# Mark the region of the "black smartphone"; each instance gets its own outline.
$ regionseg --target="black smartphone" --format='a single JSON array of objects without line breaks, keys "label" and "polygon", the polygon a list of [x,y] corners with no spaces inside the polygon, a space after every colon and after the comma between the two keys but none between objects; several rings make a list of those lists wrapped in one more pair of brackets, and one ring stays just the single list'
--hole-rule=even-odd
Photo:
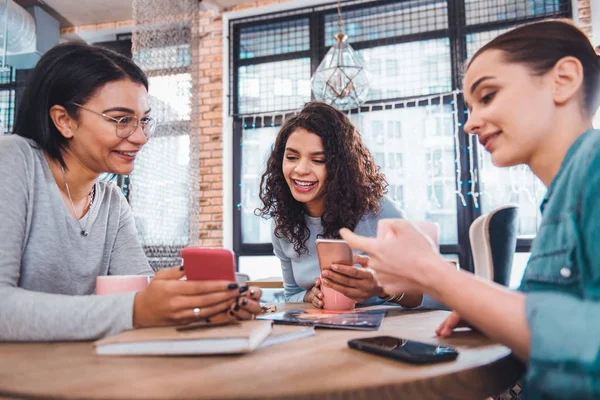
[{"label": "black smartphone", "polygon": [[401,361],[418,364],[436,363],[455,360],[458,355],[458,351],[454,348],[425,343],[409,340],[388,336],[380,336],[358,339],[349,340],[347,345],[351,348],[386,357]]}]

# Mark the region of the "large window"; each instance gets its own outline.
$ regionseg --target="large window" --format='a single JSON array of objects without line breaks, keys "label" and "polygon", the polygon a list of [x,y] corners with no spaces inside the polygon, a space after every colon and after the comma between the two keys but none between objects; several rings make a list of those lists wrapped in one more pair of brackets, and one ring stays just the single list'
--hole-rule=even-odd
[{"label": "large window", "polygon": [[[147,74],[149,82],[149,104],[153,115],[159,122],[153,137],[144,147],[136,159],[136,167],[130,178],[129,200],[134,213],[138,235],[151,265],[156,269],[178,264],[180,249],[189,244],[191,237],[197,238],[198,215],[197,198],[201,189],[198,174],[200,170],[197,137],[192,134],[193,115],[199,111],[193,108],[192,95],[191,30],[185,26],[164,25],[154,30],[153,26],[142,25],[133,35],[137,42],[132,58]],[[187,19],[181,25],[188,25]]]},{"label": "large window", "polygon": [[[571,17],[570,0],[417,0],[368,2],[356,0],[343,2],[342,14],[349,43],[358,51],[371,75],[369,100],[363,107],[348,113],[389,182],[388,193],[405,211],[410,219],[436,221],[441,227],[441,252],[450,257],[458,257],[461,267],[472,269],[467,229],[475,218],[502,204],[515,203],[520,205],[519,248],[523,255],[515,258],[520,267],[539,224],[538,206],[545,190],[526,167],[501,170],[493,166],[489,157],[461,128],[467,117],[460,91],[464,63],[479,47],[506,30],[527,22],[554,17]],[[259,181],[279,126],[285,115],[298,109],[311,98],[310,77],[333,42],[333,36],[337,31],[337,14],[334,4],[230,21],[231,48],[230,107],[234,122],[234,247],[249,272],[254,274],[271,254],[269,223],[254,215],[254,209],[259,206]],[[262,261],[251,267],[253,255]]]},{"label": "large window", "polygon": [[17,106],[18,104],[18,99],[23,90],[25,85],[26,77],[28,76],[29,70],[18,70],[8,66],[0,70],[0,134],[13,133]]}]

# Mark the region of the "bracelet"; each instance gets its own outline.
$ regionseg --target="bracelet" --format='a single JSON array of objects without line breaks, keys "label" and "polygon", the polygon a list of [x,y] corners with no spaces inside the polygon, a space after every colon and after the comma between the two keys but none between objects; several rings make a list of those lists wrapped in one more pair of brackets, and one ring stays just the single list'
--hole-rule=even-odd
[{"label": "bracelet", "polygon": [[403,291],[402,293],[394,295],[390,295],[386,297],[379,297],[382,299],[386,301],[387,302],[399,303],[403,298],[405,294]]}]

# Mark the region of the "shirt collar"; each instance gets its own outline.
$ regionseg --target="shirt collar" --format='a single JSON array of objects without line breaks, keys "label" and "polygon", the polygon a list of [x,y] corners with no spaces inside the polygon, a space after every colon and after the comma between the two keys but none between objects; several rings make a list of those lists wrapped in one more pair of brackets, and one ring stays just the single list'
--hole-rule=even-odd
[{"label": "shirt collar", "polygon": [[595,129],[590,128],[577,138],[574,142],[570,147],[565,156],[561,164],[561,167],[548,188],[546,194],[543,199],[540,206],[540,211],[543,213],[545,206],[551,197],[556,183],[563,172],[573,159],[574,155],[578,150],[581,146],[586,137]]}]

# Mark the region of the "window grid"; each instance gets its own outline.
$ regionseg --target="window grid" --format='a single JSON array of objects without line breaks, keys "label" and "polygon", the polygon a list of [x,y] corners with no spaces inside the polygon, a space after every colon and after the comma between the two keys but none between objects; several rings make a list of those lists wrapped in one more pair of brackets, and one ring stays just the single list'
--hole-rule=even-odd
[{"label": "window grid", "polygon": [[[529,22],[550,18],[571,16],[571,2],[567,0],[428,0],[388,1],[349,0],[342,3],[342,14],[345,33],[349,35],[348,41],[364,59],[366,69],[374,76],[368,104],[361,108],[363,114],[382,102],[388,103],[418,96],[444,93],[461,88],[462,67],[467,60],[480,47],[499,34],[513,27]],[[338,29],[334,4],[230,21],[230,36],[234,39],[230,48],[231,86],[231,111],[234,117],[234,143],[243,143],[242,136],[250,129],[259,128],[257,114],[273,114],[260,119],[262,126],[279,127],[285,114],[300,109],[304,101],[285,101],[275,100],[269,85],[273,85],[274,77],[267,74],[260,75],[259,91],[267,93],[267,101],[250,103],[248,94],[258,84],[250,82],[264,63],[263,71],[277,70],[272,64],[301,59],[309,59],[308,77],[315,70],[329,48]],[[239,255],[273,254],[269,242],[248,244],[248,235],[242,240],[242,225],[249,223],[240,219],[241,193],[240,188],[251,184],[247,179],[241,180],[241,167],[250,163],[247,149],[242,156],[242,146],[234,146],[234,157],[241,160],[234,163],[234,248]],[[434,205],[447,208],[446,199],[458,204],[453,193],[448,194],[448,172],[455,174],[454,166],[442,161],[451,157],[453,150],[433,152],[426,161],[431,163],[427,173],[431,175],[430,197],[441,197],[445,203]],[[479,159],[475,157],[473,166],[469,165],[469,156],[459,156],[459,169],[464,187],[459,189],[469,202],[467,207],[457,204],[456,211],[458,231],[457,240],[468,238],[468,226],[481,213],[481,209],[475,208],[468,192],[471,184],[466,182],[471,168],[477,169]],[[285,46],[275,40],[266,40],[253,44],[246,40],[241,47],[241,34],[245,28],[258,25],[273,25],[266,30],[289,29],[287,37],[295,37]],[[373,150],[373,154],[383,166],[397,170],[400,177],[412,162],[405,157],[409,154],[394,148],[392,153]],[[433,132],[427,140],[441,140],[452,139],[452,131],[438,128],[454,117],[449,113],[436,121],[429,121],[422,127],[425,132]],[[441,245],[441,252],[458,254],[464,267],[470,269],[469,243]],[[403,206],[410,198],[412,189],[400,182],[390,184],[390,195]],[[406,121],[397,121],[394,131],[395,139],[413,140],[410,125],[404,126]],[[304,18],[308,18],[310,30],[304,39],[296,37],[304,30],[288,28]],[[379,130],[384,140],[390,140],[391,124],[383,123]],[[518,251],[529,251],[530,240],[518,240]],[[465,132],[459,131],[460,148],[468,147]],[[464,124],[466,116],[458,112],[458,121]],[[463,108],[463,98],[458,95],[458,110]],[[252,49],[253,58],[249,58],[247,49]],[[248,75],[249,67],[253,67],[253,76]],[[289,81],[281,87],[289,88]],[[265,135],[261,140],[270,141]],[[397,153],[392,163],[392,154]]]},{"label": "window grid", "polygon": [[8,90],[0,90],[0,134],[12,133],[14,124],[15,108],[15,90],[10,89]]},{"label": "window grid", "polygon": [[[417,0],[413,1],[392,3],[355,10],[346,11],[342,10],[343,25],[344,33],[348,35],[351,43],[356,43],[365,41],[378,40],[407,35],[446,29],[448,25],[448,6],[446,0],[431,1]],[[325,16],[325,44],[328,48],[334,44],[334,36],[339,30],[337,13],[332,13]]]},{"label": "window grid", "polygon": [[466,25],[472,25],[487,24],[496,22],[528,19],[534,17],[539,18],[550,17],[567,12],[569,6],[560,0],[465,0],[465,9]]},{"label": "window grid", "polygon": [[15,69],[11,67],[5,67],[4,69],[0,69],[0,85],[5,84],[10,84],[16,82],[16,69]]},{"label": "window grid", "polygon": [[302,18],[289,21],[285,21],[264,25],[257,25],[240,28],[240,38],[239,59],[245,59],[284,54],[294,52],[309,50],[309,18]]},{"label": "window grid", "polygon": [[292,60],[259,64],[239,67],[239,113],[244,114],[284,110],[291,110],[299,108],[311,99],[310,78],[310,58],[304,58]]}]

